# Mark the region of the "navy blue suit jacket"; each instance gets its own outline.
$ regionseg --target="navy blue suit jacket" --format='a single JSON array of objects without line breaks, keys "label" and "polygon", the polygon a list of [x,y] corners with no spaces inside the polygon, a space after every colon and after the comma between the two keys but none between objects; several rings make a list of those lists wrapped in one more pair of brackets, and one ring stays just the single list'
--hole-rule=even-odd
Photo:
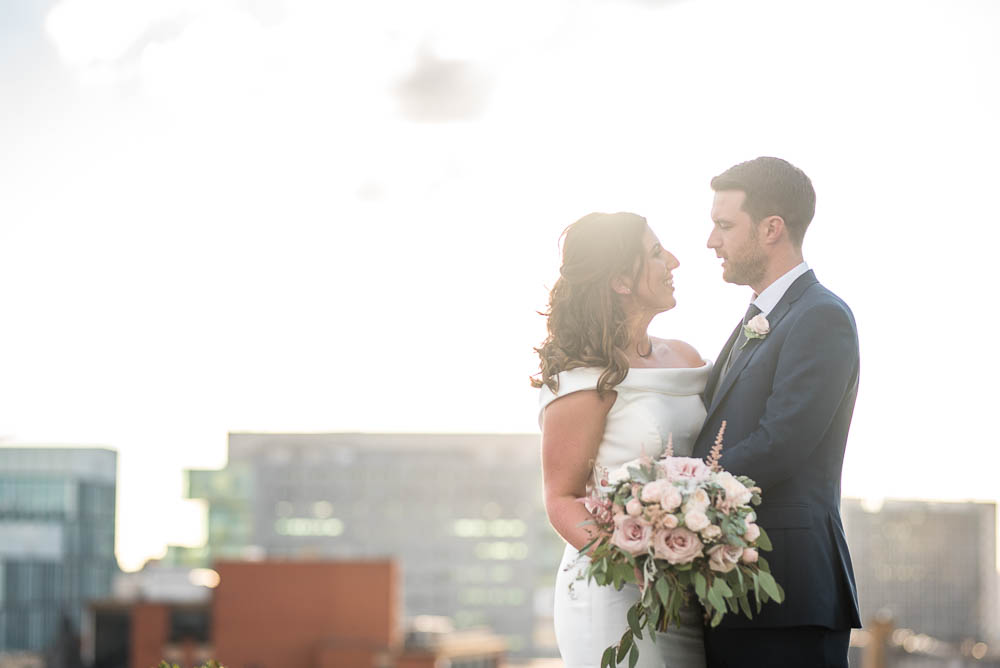
[{"label": "navy blue suit jacket", "polygon": [[736,328],[720,355],[706,387],[707,420],[695,446],[694,456],[707,457],[723,420],[727,421],[721,465],[733,474],[751,476],[763,491],[763,502],[756,510],[759,524],[767,531],[775,549],[762,553],[787,596],[783,604],[766,603],[759,616],[753,603],[754,619],[727,613],[721,626],[731,628],[818,626],[841,630],[861,626],[853,570],[840,515],[841,476],[845,447],[858,389],[859,369],[858,337],[853,314],[845,303],[818,282],[812,270],[796,279],[767,317],[772,330],[764,339],[750,339],[721,384],[716,381],[740,329]]}]

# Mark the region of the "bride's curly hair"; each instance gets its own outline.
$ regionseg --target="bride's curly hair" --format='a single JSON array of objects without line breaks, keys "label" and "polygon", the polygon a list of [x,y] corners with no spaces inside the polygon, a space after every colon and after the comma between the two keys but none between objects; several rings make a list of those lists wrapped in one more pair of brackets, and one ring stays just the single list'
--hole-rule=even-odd
[{"label": "bride's curly hair", "polygon": [[539,312],[546,317],[548,335],[540,347],[534,349],[540,357],[540,371],[531,378],[532,387],[548,386],[554,392],[558,390],[557,373],[579,367],[603,367],[597,386],[600,395],[622,382],[630,369],[626,349],[629,343],[625,311],[612,284],[615,278],[632,275],[634,286],[645,266],[642,239],[647,223],[646,219],[634,213],[589,213],[566,228],[562,234],[562,263],[559,277],[550,292],[547,312]]}]

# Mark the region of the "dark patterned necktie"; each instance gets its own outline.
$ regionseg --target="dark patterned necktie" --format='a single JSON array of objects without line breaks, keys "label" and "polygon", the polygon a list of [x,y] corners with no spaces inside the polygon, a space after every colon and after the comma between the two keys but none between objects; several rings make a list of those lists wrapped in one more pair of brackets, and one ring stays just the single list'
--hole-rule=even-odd
[{"label": "dark patterned necktie", "polygon": [[762,312],[755,304],[751,303],[747,310],[741,325],[737,338],[729,352],[725,365],[719,379],[720,384],[728,373],[734,363],[741,353],[748,340],[743,327],[753,318]]}]

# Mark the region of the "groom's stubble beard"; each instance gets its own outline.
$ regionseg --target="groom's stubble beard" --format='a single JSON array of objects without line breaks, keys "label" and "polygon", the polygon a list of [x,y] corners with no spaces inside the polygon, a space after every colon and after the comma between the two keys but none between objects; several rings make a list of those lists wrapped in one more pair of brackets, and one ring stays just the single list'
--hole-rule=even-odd
[{"label": "groom's stubble beard", "polygon": [[727,282],[739,285],[753,285],[760,282],[766,276],[769,258],[759,243],[756,222],[751,227],[751,232],[745,247],[745,252],[739,257],[730,256],[727,260],[727,270],[722,278]]}]

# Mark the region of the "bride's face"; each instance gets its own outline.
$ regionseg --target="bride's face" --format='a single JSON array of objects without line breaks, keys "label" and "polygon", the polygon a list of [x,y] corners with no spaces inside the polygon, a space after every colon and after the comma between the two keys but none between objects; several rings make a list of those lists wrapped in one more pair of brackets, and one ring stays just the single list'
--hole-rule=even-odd
[{"label": "bride's face", "polygon": [[644,232],[642,243],[644,255],[644,267],[631,291],[638,307],[643,310],[658,312],[669,310],[675,306],[673,279],[672,271],[679,266],[679,262],[674,255],[662,247],[656,235],[647,226]]}]

